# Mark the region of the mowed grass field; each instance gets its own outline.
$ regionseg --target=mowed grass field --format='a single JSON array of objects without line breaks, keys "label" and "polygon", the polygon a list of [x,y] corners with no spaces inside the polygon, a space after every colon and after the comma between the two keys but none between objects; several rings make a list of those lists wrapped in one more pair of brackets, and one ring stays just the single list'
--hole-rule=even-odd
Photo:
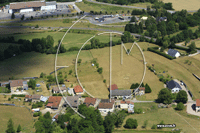
[{"label": "mowed grass field", "polygon": [[[200,127],[199,126],[200,120],[196,118],[190,118],[186,116],[180,115],[178,111],[175,111],[172,107],[168,108],[160,108],[152,110],[151,111],[152,106],[157,106],[157,104],[153,103],[134,103],[135,107],[139,107],[143,108],[144,114],[135,114],[127,116],[124,121],[122,125],[126,125],[125,124],[127,119],[130,118],[136,119],[138,123],[138,125],[137,129],[135,129],[136,131],[143,130],[143,131],[147,130],[151,130],[152,125],[155,124],[157,125],[158,124],[163,120],[165,124],[176,124],[176,129],[183,129],[181,130],[185,133],[188,133],[200,131]],[[171,128],[165,128],[161,129],[157,129],[157,131],[170,131],[173,129]],[[142,127],[144,123],[145,120],[148,120],[148,123],[146,129],[143,129]],[[122,126],[122,127],[118,129],[121,130],[125,129],[124,127]],[[134,130],[129,130],[127,129],[125,130],[132,131]],[[152,130],[153,133],[156,130]],[[194,127],[195,129],[192,128]]]},{"label": "mowed grass field", "polygon": [[199,4],[200,6],[200,1],[198,0],[163,0],[164,4],[165,3],[171,2],[173,4],[173,8],[176,10],[180,10],[184,9],[193,11],[194,10],[198,10],[200,8]]},{"label": "mowed grass field", "polygon": [[11,117],[11,119],[12,119],[14,123],[14,127],[15,131],[16,131],[19,124],[20,124],[22,128],[22,132],[25,133],[35,132],[34,131],[33,125],[34,123],[32,117],[30,113],[27,108],[23,107],[4,106],[0,106],[0,117],[1,115],[0,128],[2,133],[7,129],[7,123]]},{"label": "mowed grass field", "polygon": [[[81,48],[82,45],[90,38],[96,34],[83,34],[73,33],[69,32],[71,33],[67,33],[62,43],[65,47],[67,49],[71,47],[77,47]],[[14,36],[16,42],[17,41],[20,39],[27,39],[31,41],[31,40],[35,38],[40,38],[40,40],[43,36],[45,38],[49,35],[51,35],[54,39],[54,46],[57,45],[58,45],[58,41],[62,39],[62,38],[65,33],[66,32],[46,32],[42,33],[37,33],[21,34],[15,34],[10,36]],[[109,36],[107,35],[100,35],[95,37],[100,40],[100,41],[104,43],[109,42]],[[121,38],[118,36],[114,37],[113,36],[113,41],[117,41]],[[6,45],[4,44],[2,44],[2,47]],[[99,33],[97,31],[93,33]],[[6,36],[8,36],[7,34]],[[1,48],[1,44],[0,46]]]}]

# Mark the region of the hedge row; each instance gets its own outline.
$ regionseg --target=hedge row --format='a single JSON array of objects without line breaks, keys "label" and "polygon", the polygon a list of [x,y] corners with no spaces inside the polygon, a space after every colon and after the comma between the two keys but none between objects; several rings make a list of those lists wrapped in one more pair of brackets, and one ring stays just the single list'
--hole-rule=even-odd
[{"label": "hedge row", "polygon": [[187,48],[175,45],[175,48],[182,50],[188,51],[190,49]]},{"label": "hedge row", "polygon": [[18,95],[16,94],[12,94],[11,98],[16,97],[25,97],[25,95],[23,94]]},{"label": "hedge row", "polygon": [[158,54],[167,58],[171,60],[175,59],[175,57],[171,57],[170,55],[164,53],[152,48],[148,48],[148,51],[150,51]]}]

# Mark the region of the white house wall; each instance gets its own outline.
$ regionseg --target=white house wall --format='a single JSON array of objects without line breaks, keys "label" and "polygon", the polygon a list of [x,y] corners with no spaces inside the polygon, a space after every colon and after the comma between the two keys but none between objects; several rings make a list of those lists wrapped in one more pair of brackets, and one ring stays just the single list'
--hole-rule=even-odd
[{"label": "white house wall", "polygon": [[128,104],[120,104],[120,108],[123,109],[127,109],[128,108]]},{"label": "white house wall", "polygon": [[29,9],[22,9],[21,8],[20,13],[27,12],[32,12],[33,10],[33,8]]},{"label": "white house wall", "polygon": [[180,55],[180,53],[178,51],[175,55],[175,57],[179,57]]},{"label": "white house wall", "polygon": [[9,9],[8,13],[9,12],[11,15],[12,13],[12,9]]},{"label": "white house wall", "polygon": [[172,91],[172,93],[175,93],[180,91],[180,89],[178,88],[173,88]]}]

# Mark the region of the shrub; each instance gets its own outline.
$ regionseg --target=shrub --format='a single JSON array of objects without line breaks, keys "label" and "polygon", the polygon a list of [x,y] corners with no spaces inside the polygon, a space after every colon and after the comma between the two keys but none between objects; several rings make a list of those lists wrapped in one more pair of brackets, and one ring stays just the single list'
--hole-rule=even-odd
[{"label": "shrub", "polygon": [[151,128],[152,129],[157,129],[157,128],[156,124],[153,124]]},{"label": "shrub", "polygon": [[36,111],[33,115],[33,117],[37,117],[38,115],[38,113]]},{"label": "shrub", "polygon": [[104,79],[103,82],[106,83],[106,79]]},{"label": "shrub", "polygon": [[8,98],[8,101],[11,101],[11,98]]},{"label": "shrub", "polygon": [[183,110],[184,108],[184,104],[181,102],[180,101],[177,105],[176,110]]},{"label": "shrub", "polygon": [[123,126],[126,128],[132,129],[136,129],[138,125],[137,120],[135,119],[130,118],[126,120],[126,124]]},{"label": "shrub", "polygon": [[136,109],[138,108],[134,108],[134,112],[137,114],[142,114],[142,112],[143,112],[141,108]]},{"label": "shrub", "polygon": [[97,72],[99,72],[99,74],[102,74],[103,70],[103,68],[101,67],[97,69]]}]

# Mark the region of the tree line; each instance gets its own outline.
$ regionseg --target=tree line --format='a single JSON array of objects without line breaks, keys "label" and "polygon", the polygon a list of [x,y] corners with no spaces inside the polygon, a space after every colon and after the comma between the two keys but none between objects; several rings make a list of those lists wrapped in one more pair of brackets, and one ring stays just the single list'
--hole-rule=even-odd
[{"label": "tree line", "polygon": [[[49,35],[45,38],[40,38],[42,39],[36,38],[32,39],[32,41],[24,39],[20,39],[17,41],[16,42],[13,36],[7,37],[0,37],[0,42],[7,43],[16,43],[20,45],[9,45],[9,47],[7,49],[3,50],[1,48],[0,53],[0,60],[2,60],[10,58],[14,56],[22,54],[24,52],[31,52],[33,51],[42,53],[51,54],[55,54],[57,52],[58,46],[58,45],[54,46],[54,40],[52,36]],[[59,51],[59,53],[63,53],[67,51],[61,43],[61,45]],[[60,43],[60,39],[58,43],[58,44]]]}]

